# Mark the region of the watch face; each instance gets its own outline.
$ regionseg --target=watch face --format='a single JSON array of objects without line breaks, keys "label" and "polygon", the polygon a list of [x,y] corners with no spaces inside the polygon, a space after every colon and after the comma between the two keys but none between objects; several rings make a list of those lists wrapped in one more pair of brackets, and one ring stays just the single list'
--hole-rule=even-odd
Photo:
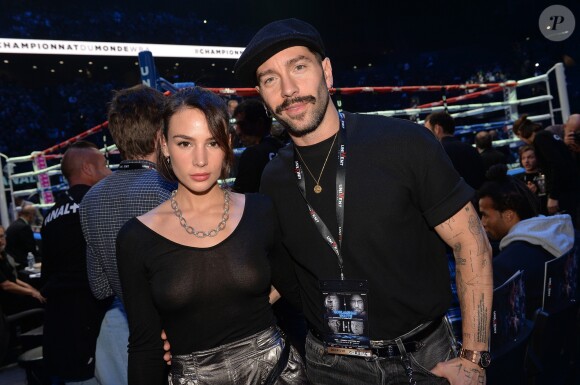
[{"label": "watch face", "polygon": [[480,363],[481,367],[485,368],[489,366],[491,362],[491,354],[488,352],[484,352],[486,351],[482,352],[481,353]]}]

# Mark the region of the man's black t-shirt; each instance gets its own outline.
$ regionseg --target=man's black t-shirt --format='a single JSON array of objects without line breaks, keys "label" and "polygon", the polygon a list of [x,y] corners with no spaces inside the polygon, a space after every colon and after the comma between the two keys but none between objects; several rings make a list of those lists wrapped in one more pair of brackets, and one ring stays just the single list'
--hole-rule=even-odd
[{"label": "man's black t-shirt", "polygon": [[[461,209],[473,197],[473,191],[459,176],[439,142],[426,128],[404,120],[365,115],[345,114],[347,138],[346,157],[346,180],[344,236],[342,243],[345,279],[368,279],[370,338],[375,339],[390,339],[405,333],[421,323],[442,316],[451,304],[450,278],[444,244],[433,229]],[[281,223],[283,243],[293,259],[296,272],[300,284],[304,313],[310,325],[319,331],[323,330],[323,297],[319,289],[319,279],[340,279],[340,271],[337,257],[318,231],[306,207],[306,203],[297,186],[292,145],[279,150],[277,157],[265,167],[260,190],[272,197]],[[337,234],[335,178],[338,160],[337,150],[333,149],[320,181],[322,191],[319,195],[313,192],[314,180],[305,170],[306,194],[308,200],[336,238]],[[316,177],[320,171],[332,139],[298,150]]]}]

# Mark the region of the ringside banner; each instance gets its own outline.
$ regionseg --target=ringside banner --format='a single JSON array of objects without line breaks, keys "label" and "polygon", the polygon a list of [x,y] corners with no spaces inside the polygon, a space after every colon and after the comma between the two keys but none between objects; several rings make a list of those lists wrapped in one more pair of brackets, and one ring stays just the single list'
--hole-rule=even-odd
[{"label": "ringside banner", "polygon": [[101,42],[79,41],[55,40],[19,39],[5,38],[0,38],[0,53],[27,54],[83,55],[96,56],[134,56],[143,51],[150,51],[156,57],[202,58],[215,59],[238,59],[244,49],[243,47],[198,46],[186,45],[175,45],[140,43]]}]

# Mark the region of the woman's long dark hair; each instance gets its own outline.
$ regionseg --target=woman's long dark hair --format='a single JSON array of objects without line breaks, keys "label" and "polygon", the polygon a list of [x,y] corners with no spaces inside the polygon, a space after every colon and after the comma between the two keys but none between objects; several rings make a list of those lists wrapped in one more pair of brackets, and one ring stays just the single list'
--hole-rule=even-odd
[{"label": "woman's long dark hair", "polygon": [[530,138],[534,132],[536,132],[542,129],[542,125],[535,123],[528,119],[528,114],[523,114],[520,118],[515,121],[512,129],[515,134],[520,137],[526,139]]}]

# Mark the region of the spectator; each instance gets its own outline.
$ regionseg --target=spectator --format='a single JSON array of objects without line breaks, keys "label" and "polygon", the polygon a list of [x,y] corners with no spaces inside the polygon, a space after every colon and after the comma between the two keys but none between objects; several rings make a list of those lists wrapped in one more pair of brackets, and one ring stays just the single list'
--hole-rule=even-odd
[{"label": "spectator", "polygon": [[[18,279],[13,267],[10,262],[6,250],[6,232],[3,226],[0,226],[0,301],[2,312],[8,315],[33,308],[40,307],[44,304],[46,300],[38,290],[30,285]],[[30,298],[22,298],[24,297],[32,297]]]},{"label": "spectator", "polygon": [[236,132],[242,143],[246,148],[239,159],[236,178],[233,188],[234,191],[241,193],[257,192],[259,189],[261,175],[266,165],[272,158],[276,156],[278,150],[282,147],[283,143],[271,136],[270,132],[272,125],[272,118],[267,114],[262,102],[256,99],[247,99],[238,105],[234,112],[235,124]]},{"label": "spectator", "polygon": [[54,382],[93,384],[98,384],[94,377],[96,341],[107,304],[96,299],[92,294],[88,282],[86,256],[86,244],[81,227],[79,213],[79,204],[90,187],[111,173],[106,164],[106,159],[94,143],[79,141],[72,144],[64,154],[61,163],[61,171],[69,185],[69,189],[59,197],[46,216],[41,231],[43,242],[43,253],[42,276],[46,283],[41,291],[47,297],[43,337],[43,359],[46,371]]},{"label": "spectator", "polygon": [[443,146],[454,167],[460,175],[472,188],[476,190],[481,186],[485,179],[485,173],[483,161],[475,148],[468,144],[463,142],[457,137],[454,136],[455,124],[453,117],[446,112],[436,112],[428,115],[425,119],[425,127],[432,131]]},{"label": "spectator", "polygon": [[235,98],[230,98],[232,99],[228,99],[227,104],[228,113],[230,118],[235,118],[235,110],[239,104],[239,100]]},{"label": "spectator", "polygon": [[494,148],[492,142],[492,135],[487,131],[479,131],[475,136],[475,145],[477,150],[482,158],[485,171],[487,171],[492,165],[497,164],[507,164],[507,158],[505,154],[499,150]]},{"label": "spectator", "polygon": [[[514,123],[513,132],[526,144],[533,145],[539,165],[545,175],[547,202],[547,211],[550,215],[563,212],[569,214],[575,223],[577,208],[580,198],[580,172],[570,152],[562,141],[554,136],[550,131],[543,130],[541,125],[533,122],[528,119],[525,113]],[[573,224],[578,227],[578,223]]]},{"label": "spectator", "polygon": [[556,124],[554,125],[550,125],[545,128],[546,131],[550,131],[553,134],[560,139],[564,140],[565,134],[564,125],[562,124]]},{"label": "spectator", "polygon": [[35,257],[35,262],[40,261],[40,254],[31,224],[36,216],[36,208],[32,205],[24,205],[18,213],[18,219],[11,223],[6,230],[6,250],[14,259],[19,266],[19,268],[23,268],[27,266],[27,259],[28,253],[32,253]]},{"label": "spectator", "polygon": [[[568,119],[564,126],[564,141],[568,147],[576,163],[578,170],[580,170],[580,114],[572,114]],[[577,209],[577,215],[576,224],[580,223],[580,198],[579,201],[579,205]]]},{"label": "spectator", "polygon": [[538,197],[540,204],[539,212],[544,215],[548,215],[547,208],[547,196],[545,188],[545,176],[539,168],[534,148],[530,145],[522,145],[518,150],[520,163],[525,172],[516,174],[517,178],[522,180],[534,195]]},{"label": "spectator", "polygon": [[565,143],[573,154],[573,158],[574,157],[579,168],[580,168],[580,114],[572,114],[568,119],[564,127],[565,134],[564,139]]},{"label": "spectator", "polygon": [[[43,222],[44,218],[39,208],[35,206],[35,213],[34,217],[30,223],[31,227],[34,231],[38,231]],[[19,210],[29,205],[33,205],[36,203],[29,200],[27,200],[20,196],[14,196],[14,204]]]},{"label": "spectator", "polygon": [[518,270],[524,270],[524,278],[527,306],[526,313],[527,319],[533,319],[534,312],[542,305],[545,262],[562,255],[574,246],[574,231],[570,216],[566,214],[548,216],[538,216],[538,204],[531,192],[520,180],[506,175],[507,167],[499,164],[490,169],[489,179],[478,192],[479,204],[483,225],[490,239],[500,241],[500,253],[493,258],[493,268],[494,286],[497,287],[502,284]]},{"label": "spectator", "polygon": [[132,217],[143,214],[168,199],[175,186],[161,177],[156,170],[156,140],[161,134],[164,97],[162,93],[144,85],[138,85],[133,87],[116,92],[110,105],[108,113],[109,129],[123,159],[116,172],[100,181],[89,190],[81,202],[80,214],[83,231],[87,244],[87,264],[90,287],[96,298],[103,299],[114,296],[113,303],[105,315],[97,342],[95,375],[101,384],[127,385],[127,348],[129,332],[126,315],[122,301],[122,291],[118,275],[115,242],[119,229]]}]

